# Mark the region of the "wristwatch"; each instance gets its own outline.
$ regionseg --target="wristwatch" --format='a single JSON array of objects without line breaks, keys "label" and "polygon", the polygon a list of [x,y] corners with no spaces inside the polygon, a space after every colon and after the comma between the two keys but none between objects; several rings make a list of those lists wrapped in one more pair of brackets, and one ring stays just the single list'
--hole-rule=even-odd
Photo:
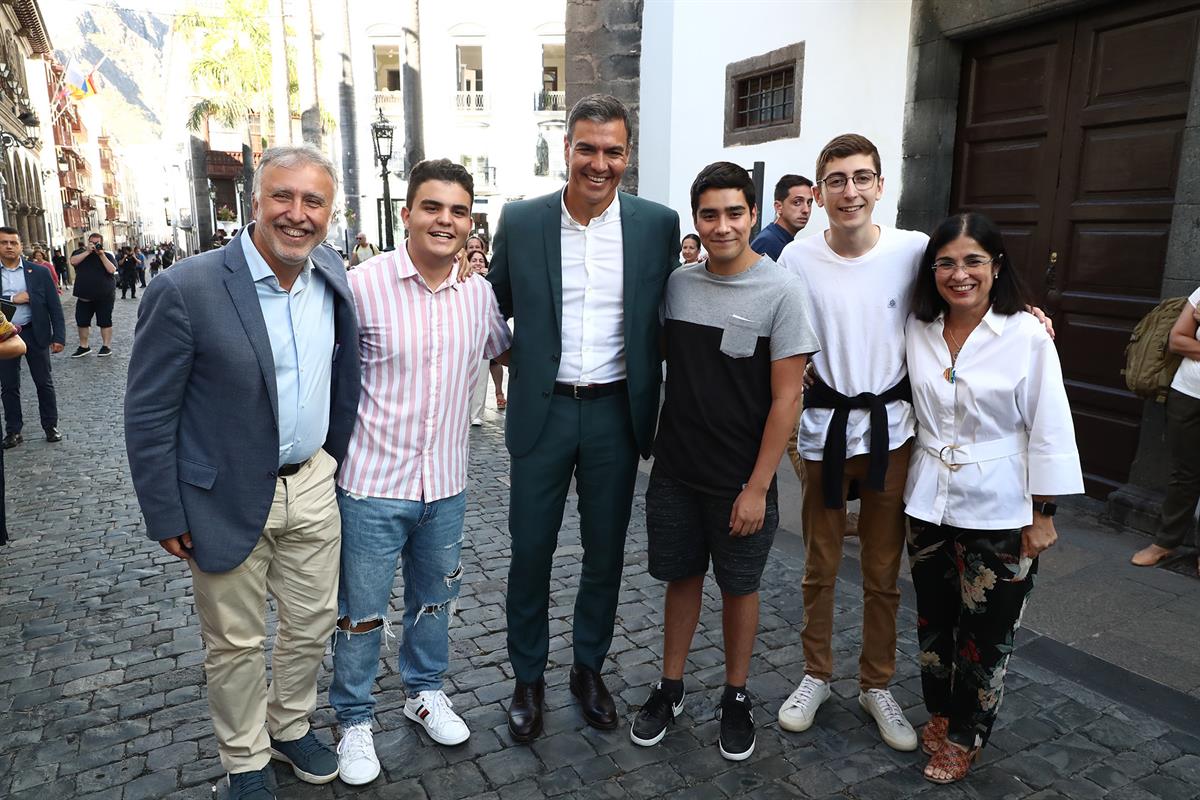
[{"label": "wristwatch", "polygon": [[1057,508],[1057,504],[1053,502],[1045,502],[1033,501],[1033,511],[1047,517],[1052,517],[1056,514]]}]

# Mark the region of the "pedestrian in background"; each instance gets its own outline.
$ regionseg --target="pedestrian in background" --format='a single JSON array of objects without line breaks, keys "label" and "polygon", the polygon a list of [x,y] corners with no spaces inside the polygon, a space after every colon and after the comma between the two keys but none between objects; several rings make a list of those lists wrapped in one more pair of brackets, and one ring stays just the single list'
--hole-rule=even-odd
[{"label": "pedestrian in background", "polygon": [[[485,359],[481,364],[479,376],[473,392],[470,412],[471,426],[482,426],[482,415],[485,408],[489,374],[495,387],[495,396],[498,410],[505,410],[506,401],[503,389],[503,365],[494,359]],[[488,272],[488,258],[482,249],[467,249],[467,262],[473,275],[486,276]],[[481,242],[476,236],[471,238]]]},{"label": "pedestrian in background", "polygon": [[1169,451],[1169,477],[1160,514],[1159,528],[1154,542],[1134,554],[1130,562],[1137,566],[1154,566],[1175,554],[1176,550],[1194,538],[1196,506],[1200,499],[1200,327],[1197,322],[1197,309],[1200,305],[1200,287],[1190,295],[1171,331],[1168,342],[1168,351],[1183,357],[1172,381],[1166,402],[1167,439]]},{"label": "pedestrian in background", "polygon": [[[26,353],[26,344],[18,334],[16,327],[0,313],[0,363],[19,358]],[[4,467],[3,449],[0,447],[0,546],[8,543],[8,533],[6,523]]]},{"label": "pedestrian in background", "polygon": [[39,247],[35,247],[31,255],[30,260],[34,263],[44,267],[49,271],[57,292],[60,282],[60,276],[52,261],[47,258],[45,249]]},{"label": "pedestrian in background", "polygon": [[933,233],[921,261],[906,336],[906,356],[918,429],[904,495],[909,524],[907,550],[917,600],[919,653],[924,699],[931,718],[922,731],[922,747],[931,757],[923,775],[935,784],[962,780],[988,740],[1003,696],[1006,670],[1020,618],[1034,584],[1040,554],[1055,543],[1055,496],[1083,492],[1082,473],[1058,354],[1042,322],[1027,312],[1020,277],[1009,261],[1000,230],[984,215],[971,213],[947,218]]},{"label": "pedestrian in background", "polygon": [[[343,264],[323,246],[337,191],[337,171],[331,161],[310,145],[274,147],[263,152],[252,183],[253,224],[225,248],[193,259],[153,280],[140,306],[125,402],[125,431],[130,471],[149,535],[171,555],[188,561],[204,645],[208,698],[221,763],[229,774],[231,800],[272,800],[265,773],[272,758],[289,763],[299,780],[324,784],[338,777],[337,756],[313,734],[308,717],[316,706],[318,670],[336,622],[340,532],[334,477],[354,427],[360,386],[356,317]],[[268,687],[264,652],[268,592],[274,597],[279,616]],[[230,398],[236,398],[237,413],[229,413]]]},{"label": "pedestrian in background", "polygon": [[75,270],[74,295],[77,299],[75,311],[75,320],[78,327],[79,346],[70,356],[77,359],[93,352],[89,346],[91,326],[93,317],[100,329],[102,344],[97,357],[110,357],[113,332],[112,312],[115,300],[117,263],[114,254],[103,250],[103,236],[94,232],[88,235],[87,247],[76,250],[69,259],[69,265]]},{"label": "pedestrian in background", "polygon": [[119,270],[118,275],[119,286],[121,290],[121,299],[126,299],[126,291],[130,293],[132,299],[137,299],[136,291],[138,283],[139,262],[136,252],[128,246],[124,246],[120,249],[118,265]]},{"label": "pedestrian in background", "polygon": [[[51,353],[60,353],[65,347],[65,323],[58,291],[47,268],[25,260],[21,256],[22,247],[18,231],[11,227],[0,227],[0,275],[3,279],[3,296],[17,307],[11,321],[26,345],[25,359],[37,393],[40,421],[48,442],[60,442],[62,437],[58,429],[58,411],[56,394],[51,372]],[[2,444],[5,450],[23,443],[23,417],[20,393],[21,383],[20,360],[0,362],[0,394],[4,410],[6,435]]]}]

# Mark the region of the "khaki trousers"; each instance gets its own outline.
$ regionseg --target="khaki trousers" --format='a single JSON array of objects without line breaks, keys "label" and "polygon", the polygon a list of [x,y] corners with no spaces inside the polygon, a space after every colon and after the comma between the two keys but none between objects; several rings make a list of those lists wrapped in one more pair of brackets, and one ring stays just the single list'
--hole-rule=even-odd
[{"label": "khaki trousers", "polygon": [[[896,617],[899,601],[897,581],[905,540],[903,495],[911,450],[911,441],[890,452],[884,491],[877,492],[867,488],[868,454],[846,459],[842,491],[843,499],[851,479],[859,480],[861,499],[858,532],[863,582],[863,626],[859,673],[861,689],[887,688],[895,671]],[[835,588],[846,525],[846,508],[828,509],[823,503],[822,461],[804,460],[805,482],[802,516],[806,549],[806,570],[803,582],[805,625],[802,636],[807,675],[829,682],[833,671],[832,641]]]},{"label": "khaki trousers", "polygon": [[[335,496],[335,459],[321,450],[295,475],[278,479],[267,523],[256,546],[242,564],[228,572],[206,573],[191,562],[195,601],[206,649],[205,668],[210,709],[222,765],[230,773],[262,769],[270,760],[268,735],[283,741],[297,740],[309,731],[308,717],[316,705],[317,673],[336,620],[340,548],[340,518]],[[272,680],[268,689],[264,648],[267,632],[267,591],[277,600],[278,622],[272,660]]]}]

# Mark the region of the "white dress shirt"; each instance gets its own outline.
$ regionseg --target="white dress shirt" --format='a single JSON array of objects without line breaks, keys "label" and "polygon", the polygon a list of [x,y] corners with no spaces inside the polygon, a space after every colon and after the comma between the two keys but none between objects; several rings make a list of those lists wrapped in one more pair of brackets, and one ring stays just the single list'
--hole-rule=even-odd
[{"label": "white dress shirt", "polygon": [[1032,495],[1058,496],[1083,492],[1082,473],[1058,355],[1042,324],[1031,314],[1002,315],[990,309],[964,343],[955,364],[953,384],[944,376],[951,365],[949,349],[943,337],[943,317],[926,324],[910,316],[906,333],[906,355],[918,432],[905,489],[906,514],[928,522],[978,530],[1012,530],[1032,524]]},{"label": "white dress shirt", "polygon": [[572,384],[602,384],[622,380],[626,378],[623,293],[623,240],[619,199],[616,195],[608,208],[585,226],[574,220],[566,208],[564,191],[561,202],[562,348],[556,382]]}]

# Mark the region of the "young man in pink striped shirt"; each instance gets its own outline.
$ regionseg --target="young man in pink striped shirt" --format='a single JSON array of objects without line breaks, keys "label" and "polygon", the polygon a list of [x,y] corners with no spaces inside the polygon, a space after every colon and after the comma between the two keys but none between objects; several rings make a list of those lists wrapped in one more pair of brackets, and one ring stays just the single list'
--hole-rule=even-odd
[{"label": "young man in pink striped shirt", "polygon": [[489,284],[480,279],[456,280],[454,256],[464,245],[471,223],[473,180],[464,168],[445,159],[421,162],[413,168],[402,218],[410,236],[401,248],[366,260],[349,275],[359,320],[362,387],[357,424],[338,478],[338,500],[342,517],[342,551],[338,630],[334,633],[334,674],[329,695],[343,732],[338,748],[340,775],[345,784],[366,784],[380,774],[371,731],[374,703],[372,693],[398,558],[401,564],[404,588],[403,632],[398,664],[407,694],[404,715],[423,726],[432,739],[442,745],[460,744],[470,736],[466,724],[454,712],[442,686],[448,663],[448,624],[459,594],[462,569],[460,561],[469,442],[469,403],[481,360],[499,356],[510,347],[510,333]]}]

